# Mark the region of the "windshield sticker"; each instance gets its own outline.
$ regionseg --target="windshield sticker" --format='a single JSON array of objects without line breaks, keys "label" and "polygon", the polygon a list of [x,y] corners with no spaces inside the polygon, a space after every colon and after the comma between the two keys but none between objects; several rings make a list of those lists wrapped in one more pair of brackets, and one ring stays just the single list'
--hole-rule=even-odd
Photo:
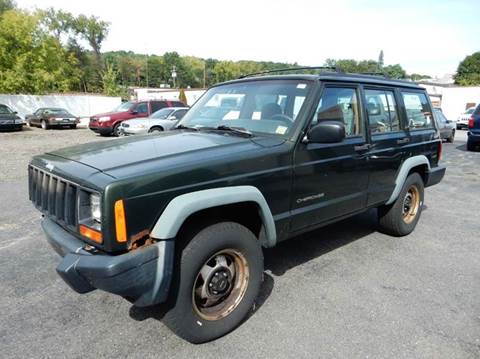
[{"label": "windshield sticker", "polygon": [[278,134],[282,134],[281,135],[285,134],[288,128],[284,126],[278,126],[276,130],[277,135]]},{"label": "windshield sticker", "polygon": [[307,85],[305,83],[301,83],[297,85],[297,89],[305,89]]}]

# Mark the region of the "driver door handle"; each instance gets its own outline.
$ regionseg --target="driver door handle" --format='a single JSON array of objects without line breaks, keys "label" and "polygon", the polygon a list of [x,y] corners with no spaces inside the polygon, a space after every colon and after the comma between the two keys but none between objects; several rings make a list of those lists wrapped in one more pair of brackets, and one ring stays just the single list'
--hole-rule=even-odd
[{"label": "driver door handle", "polygon": [[357,152],[365,151],[369,150],[372,146],[371,144],[367,143],[366,144],[360,145],[358,145],[354,146],[354,150]]},{"label": "driver door handle", "polygon": [[397,140],[397,144],[403,144],[411,142],[409,141],[411,140],[407,137],[402,139]]}]

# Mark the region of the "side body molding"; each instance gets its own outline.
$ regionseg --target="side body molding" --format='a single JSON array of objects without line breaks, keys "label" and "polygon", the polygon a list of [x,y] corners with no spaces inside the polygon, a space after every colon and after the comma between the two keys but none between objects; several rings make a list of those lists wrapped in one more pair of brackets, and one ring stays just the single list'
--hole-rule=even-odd
[{"label": "side body molding", "polygon": [[400,169],[397,176],[395,183],[395,187],[389,199],[386,203],[387,205],[391,204],[395,201],[399,194],[407,177],[409,172],[411,169],[420,165],[426,165],[430,171],[430,165],[429,161],[426,156],[422,155],[418,155],[409,158],[405,160]]},{"label": "side body molding", "polygon": [[174,198],[167,206],[155,225],[151,233],[152,237],[158,239],[170,239],[175,237],[184,221],[192,214],[198,211],[218,206],[244,202],[255,202],[258,206],[265,230],[266,238],[266,245],[272,248],[276,243],[276,230],[274,221],[269,207],[261,192],[256,187],[250,186],[232,186],[203,190],[184,194]]}]

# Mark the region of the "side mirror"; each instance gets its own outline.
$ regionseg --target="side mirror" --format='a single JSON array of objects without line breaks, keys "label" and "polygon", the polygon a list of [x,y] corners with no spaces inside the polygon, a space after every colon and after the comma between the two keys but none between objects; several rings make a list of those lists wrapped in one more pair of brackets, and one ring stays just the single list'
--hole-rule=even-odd
[{"label": "side mirror", "polygon": [[336,121],[323,121],[309,129],[307,133],[305,142],[320,143],[336,143],[341,142],[346,138],[345,130],[345,126],[342,122]]},{"label": "side mirror", "polygon": [[13,114],[18,114],[18,111],[13,111]]}]

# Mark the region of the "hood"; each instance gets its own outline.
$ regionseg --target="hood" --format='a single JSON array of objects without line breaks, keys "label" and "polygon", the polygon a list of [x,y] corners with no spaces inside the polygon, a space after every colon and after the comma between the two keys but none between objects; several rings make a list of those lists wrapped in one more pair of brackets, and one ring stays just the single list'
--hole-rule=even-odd
[{"label": "hood", "polygon": [[155,135],[135,136],[99,142],[88,143],[51,152],[49,154],[81,163],[99,170],[113,177],[118,178],[133,176],[139,173],[156,172],[160,169],[192,163],[196,163],[251,150],[257,150],[262,147],[270,147],[285,142],[281,139],[255,139],[240,137],[222,133],[178,131],[169,131]]},{"label": "hood", "polygon": [[98,119],[98,118],[107,116],[111,117],[112,120],[119,119],[127,118],[130,114],[129,112],[124,111],[122,112],[110,112],[102,113],[91,116],[91,118],[93,118]]}]

